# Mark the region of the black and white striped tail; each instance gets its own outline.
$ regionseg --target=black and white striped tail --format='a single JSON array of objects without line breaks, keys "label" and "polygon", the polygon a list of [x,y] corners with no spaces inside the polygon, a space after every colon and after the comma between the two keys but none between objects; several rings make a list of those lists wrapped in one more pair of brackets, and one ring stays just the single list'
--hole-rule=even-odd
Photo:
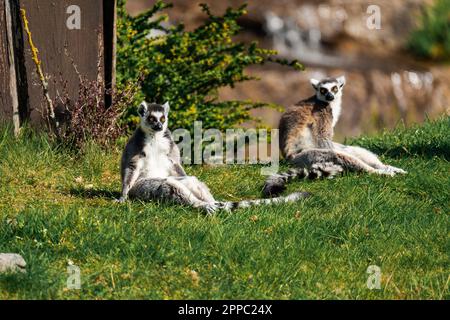
[{"label": "black and white striped tail", "polygon": [[300,200],[309,196],[309,193],[305,192],[296,192],[290,194],[286,196],[282,196],[273,198],[260,199],[250,200],[246,200],[235,202],[230,201],[226,202],[221,201],[217,202],[218,208],[222,209],[226,211],[232,211],[239,208],[247,208],[253,206],[266,205],[282,203],[294,202]]},{"label": "black and white striped tail", "polygon": [[292,168],[285,172],[272,175],[267,178],[264,186],[263,191],[264,196],[269,197],[278,195],[286,189],[286,184],[291,181],[295,179],[314,179],[324,177],[330,178],[344,170],[341,166],[331,163],[318,163],[311,166],[311,168]]}]

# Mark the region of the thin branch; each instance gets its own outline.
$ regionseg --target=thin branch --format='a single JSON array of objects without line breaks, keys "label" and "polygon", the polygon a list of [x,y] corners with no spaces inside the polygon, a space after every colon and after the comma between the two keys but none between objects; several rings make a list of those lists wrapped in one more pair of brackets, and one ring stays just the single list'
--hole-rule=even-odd
[{"label": "thin branch", "polygon": [[24,24],[24,28],[26,32],[32,55],[32,59],[36,67],[36,71],[37,73],[43,89],[43,94],[46,100],[48,109],[48,113],[50,118],[55,125],[58,126],[58,124],[55,120],[55,114],[54,109],[53,102],[50,97],[48,88],[48,84],[47,80],[44,75],[41,66],[41,62],[38,57],[38,50],[34,44],[32,38],[31,32],[29,28],[29,23],[27,18],[25,9],[20,9],[21,16]]}]

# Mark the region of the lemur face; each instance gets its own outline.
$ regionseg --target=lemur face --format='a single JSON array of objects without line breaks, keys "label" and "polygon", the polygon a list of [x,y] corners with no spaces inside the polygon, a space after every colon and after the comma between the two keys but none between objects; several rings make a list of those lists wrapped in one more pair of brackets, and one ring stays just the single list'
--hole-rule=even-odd
[{"label": "lemur face", "polygon": [[158,104],[154,103],[148,105],[144,100],[138,108],[138,112],[141,119],[141,127],[145,130],[151,132],[155,132],[164,131],[167,129],[167,125],[168,115],[170,107],[168,101],[163,105]]},{"label": "lemur face", "polygon": [[342,95],[342,91],[346,81],[344,76],[336,78],[328,78],[320,80],[312,79],[310,81],[312,85],[316,92],[316,96],[319,100],[330,103],[337,98],[340,98]]}]

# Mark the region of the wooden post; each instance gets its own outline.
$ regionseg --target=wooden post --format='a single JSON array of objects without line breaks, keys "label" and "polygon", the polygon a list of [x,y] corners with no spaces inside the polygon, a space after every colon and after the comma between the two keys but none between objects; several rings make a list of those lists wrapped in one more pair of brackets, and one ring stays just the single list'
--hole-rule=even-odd
[{"label": "wooden post", "polygon": [[17,135],[20,127],[19,110],[16,69],[13,36],[13,28],[11,11],[10,0],[0,0],[0,118],[1,122],[12,121],[14,133]]},{"label": "wooden post", "polygon": [[[105,63],[105,79],[106,87],[111,88],[115,87],[116,79],[115,73],[116,67],[116,18],[117,20],[116,11],[116,0],[103,0],[104,14],[104,41]],[[109,105],[112,103],[112,96],[105,96],[106,104]]]},{"label": "wooden post", "polygon": [[14,134],[17,135],[19,132],[20,127],[19,108],[18,98],[17,81],[16,68],[14,47],[13,36],[13,27],[10,2],[11,1],[7,0],[5,3],[6,24],[8,47],[9,66],[10,82],[10,88],[11,104],[13,113],[12,117],[14,130]]},{"label": "wooden post", "polygon": [[[36,66],[32,59],[31,49],[19,13],[19,9],[25,9],[33,42],[37,50],[43,73],[48,80],[49,94],[55,103],[55,113],[62,113],[66,108],[56,96],[62,95],[64,85],[71,100],[76,100],[79,92],[80,77],[96,81],[98,77],[108,89],[115,84],[115,31],[116,0],[0,0],[0,120],[13,121],[15,128],[27,120],[35,126],[42,126],[47,106],[36,70]],[[105,104],[110,105],[111,97],[105,96]]]}]

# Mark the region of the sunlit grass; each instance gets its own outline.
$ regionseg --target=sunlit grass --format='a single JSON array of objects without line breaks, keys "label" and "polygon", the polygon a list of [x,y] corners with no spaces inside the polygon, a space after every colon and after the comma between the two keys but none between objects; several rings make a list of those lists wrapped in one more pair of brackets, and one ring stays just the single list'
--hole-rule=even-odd
[{"label": "sunlit grass", "polygon": [[[132,202],[117,204],[112,201],[120,187],[118,168],[120,151],[105,152],[93,146],[82,156],[67,152],[48,143],[46,139],[26,132],[16,141],[7,130],[0,131],[0,252],[15,252],[23,255],[28,264],[26,274],[0,276],[0,299],[27,298],[87,299],[134,298],[165,299],[190,298],[269,298],[286,299],[407,298],[440,299],[449,298],[449,228],[450,179],[449,175],[450,121],[449,117],[407,130],[402,128],[375,138],[362,138],[353,142],[379,152],[387,163],[406,169],[409,173],[405,176],[387,177],[349,174],[332,180],[297,182],[289,185],[289,191],[306,190],[314,195],[309,199],[293,204],[239,210],[232,214],[220,213],[210,218],[188,207],[164,204]],[[198,176],[208,184],[217,198],[233,200],[260,196],[264,177],[259,174],[260,165],[214,167],[198,166],[188,167],[187,171]],[[81,268],[82,290],[66,290],[68,260]],[[368,265],[378,265],[382,271],[382,290],[369,290],[366,285]]]}]

